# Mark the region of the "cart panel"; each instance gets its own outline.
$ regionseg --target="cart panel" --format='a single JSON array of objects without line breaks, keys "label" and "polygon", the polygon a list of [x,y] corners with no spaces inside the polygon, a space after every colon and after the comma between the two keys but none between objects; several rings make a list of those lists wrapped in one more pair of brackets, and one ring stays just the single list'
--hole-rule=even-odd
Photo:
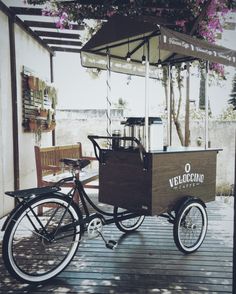
[{"label": "cart panel", "polygon": [[151,212],[151,195],[152,191],[151,182],[152,179],[151,174],[151,160],[148,161],[150,166],[148,167],[149,172],[143,170],[143,164],[141,161],[139,153],[134,152],[106,150],[104,161],[104,164],[99,164],[99,201],[108,204],[132,210],[133,209],[142,209]]},{"label": "cart panel", "polygon": [[198,152],[187,152],[173,153],[153,154],[152,175],[152,213],[153,215],[162,213],[168,210],[172,210],[177,201],[184,196],[188,195],[197,197],[201,199],[206,203],[215,199],[216,161],[217,151],[200,151]]},{"label": "cart panel", "polygon": [[214,200],[215,196],[216,162],[217,150],[188,151],[184,152],[169,152],[147,153],[147,169],[145,170],[140,158],[140,154],[137,152],[103,150],[103,162],[99,166],[99,201],[108,204],[132,210],[137,209],[142,210],[149,215],[158,215],[169,210],[173,210],[174,206],[179,199],[185,196],[195,196],[206,202]]}]

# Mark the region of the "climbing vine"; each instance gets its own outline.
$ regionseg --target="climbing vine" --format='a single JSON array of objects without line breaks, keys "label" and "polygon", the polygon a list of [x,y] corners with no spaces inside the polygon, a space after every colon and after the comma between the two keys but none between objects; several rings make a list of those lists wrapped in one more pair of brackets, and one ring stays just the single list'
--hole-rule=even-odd
[{"label": "climbing vine", "polygon": [[[92,35],[100,26],[102,20],[108,19],[114,15],[137,16],[146,16],[158,18],[163,21],[164,18],[166,25],[176,30],[187,33],[191,32],[192,27],[204,9],[206,10],[203,17],[199,22],[193,35],[204,39],[211,43],[216,43],[217,34],[223,31],[223,27],[226,15],[231,11],[236,8],[236,2],[229,0],[178,0],[180,1],[162,0],[109,0],[100,1],[100,4],[92,4],[95,2],[87,0],[68,1],[24,0],[31,4],[44,4],[42,11],[42,15],[58,16],[56,26],[61,29],[66,28],[71,28],[75,22],[86,26],[88,32]],[[213,71],[217,73],[219,77],[224,78],[224,66],[214,63],[209,66]],[[86,19],[93,19],[100,20],[99,23],[91,27],[87,24]]]}]

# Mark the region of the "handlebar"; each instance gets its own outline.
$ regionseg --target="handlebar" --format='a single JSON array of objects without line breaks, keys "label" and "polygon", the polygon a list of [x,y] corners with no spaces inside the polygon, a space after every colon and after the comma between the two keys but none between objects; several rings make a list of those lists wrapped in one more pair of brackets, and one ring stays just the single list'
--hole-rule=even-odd
[{"label": "handlebar", "polygon": [[[100,155],[102,154],[102,149],[99,145],[96,140],[101,139],[113,140],[111,139],[127,141],[132,141],[136,143],[139,150],[140,158],[143,165],[144,170],[148,169],[147,168],[146,161],[146,150],[138,139],[134,137],[129,137],[111,136],[105,136],[89,135],[88,138],[93,144],[95,155],[99,162],[99,163],[104,164],[104,162]],[[99,155],[98,153],[99,150]]]}]

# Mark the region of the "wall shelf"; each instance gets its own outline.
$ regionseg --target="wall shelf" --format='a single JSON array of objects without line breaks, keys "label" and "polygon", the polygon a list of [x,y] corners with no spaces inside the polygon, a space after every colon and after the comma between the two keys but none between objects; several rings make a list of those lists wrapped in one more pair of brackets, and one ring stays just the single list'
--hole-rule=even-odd
[{"label": "wall shelf", "polygon": [[22,74],[22,124],[24,132],[45,132],[52,131],[55,127],[55,113],[57,101],[57,92],[55,88],[49,83],[41,79],[36,76],[31,74],[27,71],[23,71]]}]

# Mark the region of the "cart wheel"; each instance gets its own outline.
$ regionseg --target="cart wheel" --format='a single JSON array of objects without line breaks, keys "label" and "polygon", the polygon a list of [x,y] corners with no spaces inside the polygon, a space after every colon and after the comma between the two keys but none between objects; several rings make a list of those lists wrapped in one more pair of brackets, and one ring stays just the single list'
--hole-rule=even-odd
[{"label": "cart wheel", "polygon": [[124,209],[118,207],[114,207],[114,220],[117,227],[120,231],[125,232],[130,232],[134,231],[140,227],[143,222],[145,218],[145,216],[143,215],[135,217],[120,221],[118,219],[118,215],[123,212],[125,216],[126,213],[127,215],[132,213]]},{"label": "cart wheel", "polygon": [[197,250],[201,245],[205,237],[207,230],[207,225],[208,221],[207,218],[207,214],[205,208],[200,200],[193,199],[186,202],[182,205],[177,213],[174,224],[173,230],[173,234],[175,243],[179,250],[186,254],[191,253]]}]

